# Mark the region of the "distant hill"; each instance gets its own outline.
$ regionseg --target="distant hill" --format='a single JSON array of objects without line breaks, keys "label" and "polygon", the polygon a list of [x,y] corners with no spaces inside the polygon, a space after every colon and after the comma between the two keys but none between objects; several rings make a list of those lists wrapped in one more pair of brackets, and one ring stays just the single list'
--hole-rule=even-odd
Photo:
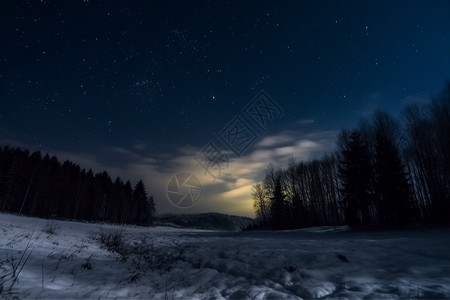
[{"label": "distant hill", "polygon": [[163,214],[156,217],[153,224],[155,225],[179,227],[201,229],[235,231],[240,231],[254,224],[255,221],[252,218],[216,213],[203,213],[199,214],[182,214],[178,215],[174,214]]}]

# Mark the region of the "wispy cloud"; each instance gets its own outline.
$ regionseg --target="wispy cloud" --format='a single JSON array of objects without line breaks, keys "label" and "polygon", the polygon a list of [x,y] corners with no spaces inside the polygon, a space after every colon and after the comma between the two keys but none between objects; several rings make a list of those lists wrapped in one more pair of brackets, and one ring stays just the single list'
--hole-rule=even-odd
[{"label": "wispy cloud", "polygon": [[285,144],[293,142],[295,138],[294,136],[289,134],[290,133],[284,133],[282,134],[273,136],[269,136],[264,138],[258,143],[257,142],[257,146],[264,147],[271,147],[283,144]]}]

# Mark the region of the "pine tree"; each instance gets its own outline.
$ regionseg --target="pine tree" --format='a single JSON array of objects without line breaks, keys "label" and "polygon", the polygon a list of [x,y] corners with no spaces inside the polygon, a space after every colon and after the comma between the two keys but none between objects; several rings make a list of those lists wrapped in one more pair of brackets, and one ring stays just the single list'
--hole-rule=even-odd
[{"label": "pine tree", "polygon": [[371,182],[372,172],[371,157],[367,146],[362,139],[359,130],[353,130],[349,137],[347,144],[341,150],[341,159],[339,169],[340,176],[342,181],[342,186],[341,191],[343,198],[343,202],[345,209],[346,222],[350,225],[358,225],[362,224],[368,227],[371,223],[369,211],[369,207],[372,201],[372,189]]},{"label": "pine tree", "polygon": [[378,210],[379,215],[382,222],[388,225],[401,225],[410,223],[413,218],[413,212],[411,204],[411,191],[406,171],[400,156],[398,142],[398,125],[389,115],[383,112],[377,112],[374,117],[375,141],[376,158],[375,167],[377,178],[377,188],[379,189]]},{"label": "pine tree", "polygon": [[286,204],[284,195],[281,184],[281,180],[279,176],[276,178],[273,196],[271,199],[271,207],[272,225],[275,229],[279,229],[284,228],[286,224],[285,219],[287,217],[286,212]]},{"label": "pine tree", "polygon": [[149,220],[149,218],[148,211],[149,213],[148,205],[147,192],[146,192],[144,183],[143,183],[141,179],[136,185],[133,192],[133,203],[135,207],[134,208],[136,211],[136,216],[134,221],[136,224],[143,225],[147,225]]},{"label": "pine tree", "polygon": [[154,217],[156,213],[156,209],[154,200],[153,196],[150,196],[148,199],[147,203],[148,203],[147,207],[148,213],[147,212],[148,216],[147,225],[151,225],[153,222]]},{"label": "pine tree", "polygon": [[121,215],[120,223],[131,223],[132,208],[133,198],[133,190],[130,181],[127,181],[124,186],[124,196],[122,200],[122,204]]}]

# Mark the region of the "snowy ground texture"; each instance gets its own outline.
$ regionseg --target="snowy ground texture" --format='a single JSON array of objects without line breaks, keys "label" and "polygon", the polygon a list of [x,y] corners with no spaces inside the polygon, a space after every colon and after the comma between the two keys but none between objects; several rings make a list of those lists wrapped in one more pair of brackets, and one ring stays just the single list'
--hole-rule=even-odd
[{"label": "snowy ground texture", "polygon": [[96,298],[233,299],[357,298],[450,298],[450,229],[442,229],[362,233],[350,232],[342,228],[315,228],[292,231],[238,233],[159,227],[151,228],[105,225],[45,220],[0,214],[0,283],[3,289],[0,298]]}]

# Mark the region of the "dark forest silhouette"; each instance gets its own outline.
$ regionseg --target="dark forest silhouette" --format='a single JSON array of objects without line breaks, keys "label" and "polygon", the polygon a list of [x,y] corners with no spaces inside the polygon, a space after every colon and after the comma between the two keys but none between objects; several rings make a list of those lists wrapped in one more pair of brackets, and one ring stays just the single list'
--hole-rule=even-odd
[{"label": "dark forest silhouette", "polygon": [[43,158],[40,152],[31,153],[27,150],[5,146],[0,148],[0,211],[47,218],[59,218],[92,221],[103,221],[107,222],[146,225],[151,224],[155,209],[153,197],[148,197],[144,184],[141,180],[133,187],[129,181],[124,183],[119,177],[113,182],[107,172],[94,174],[91,169],[87,171],[74,163],[67,161],[61,164],[56,157],[50,157],[47,153]]},{"label": "dark forest silhouette", "polygon": [[332,154],[306,162],[291,160],[286,168],[276,170],[269,164],[264,181],[253,186],[252,193],[257,218],[263,227],[280,228],[297,228],[311,226],[346,224],[359,227],[380,227],[404,226],[420,223],[450,223],[450,81],[437,97],[432,97],[428,103],[413,103],[404,108],[399,122],[384,111],[376,111],[370,119],[362,119],[357,129],[342,130],[337,141],[337,150]]},{"label": "dark forest silhouette", "polygon": [[[364,227],[383,226],[402,226],[417,223],[450,223],[450,81],[443,92],[426,103],[413,103],[404,108],[401,120],[397,121],[386,112],[376,111],[370,119],[362,119],[357,129],[340,131],[336,151],[319,159],[308,161],[291,160],[286,168],[276,170],[269,164],[264,181],[254,185],[252,194],[256,216],[261,226],[279,229],[312,226],[345,224]],[[129,181],[123,182],[119,177],[113,182],[107,172],[94,174],[92,170],[86,171],[68,160],[61,164],[56,157],[42,156],[40,152],[32,152],[3,145],[0,149],[0,211],[47,218],[57,218],[145,225],[151,224],[155,213],[154,197],[148,197],[142,180],[133,187]]]}]

